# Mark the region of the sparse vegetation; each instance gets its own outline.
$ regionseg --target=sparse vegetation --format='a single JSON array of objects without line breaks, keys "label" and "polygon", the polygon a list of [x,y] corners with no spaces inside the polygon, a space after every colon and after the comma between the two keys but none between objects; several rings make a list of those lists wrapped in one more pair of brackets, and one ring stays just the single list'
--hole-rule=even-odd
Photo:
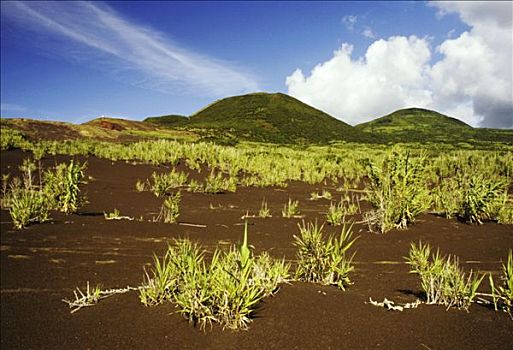
[{"label": "sparse vegetation", "polygon": [[[152,174],[152,178],[148,181],[150,190],[158,197],[162,197],[168,194],[171,190],[182,187],[187,183],[188,175],[182,172],[179,172],[174,169],[168,173],[163,173],[159,174],[155,172]],[[141,188],[141,185],[138,186]]]},{"label": "sparse vegetation", "polygon": [[489,280],[491,288],[494,306],[497,311],[499,307],[505,310],[510,316],[513,320],[513,255],[512,250],[509,250],[507,263],[502,265],[502,274],[500,278],[501,283],[496,286],[491,274],[489,276]]},{"label": "sparse vegetation", "polygon": [[431,202],[427,185],[427,180],[425,171],[426,163],[426,157],[422,155],[415,157],[409,152],[400,150],[396,150],[386,155],[380,164],[371,163],[368,167],[370,183],[368,193],[368,198],[375,208],[373,213],[366,216],[371,230],[374,226],[377,231],[384,233],[393,228],[406,229],[408,225],[414,222],[416,216],[430,207]]},{"label": "sparse vegetation", "polygon": [[301,280],[328,285],[335,285],[343,291],[351,282],[349,275],[354,269],[352,262],[354,254],[350,257],[348,251],[352,246],[357,238],[352,239],[352,225],[342,227],[341,232],[338,238],[331,236],[326,240],[324,238],[323,229],[323,225],[318,226],[317,222],[307,224],[303,221],[302,225],[298,225],[300,232],[299,236],[294,235],[294,244],[297,248],[298,266],[296,272],[296,277]]},{"label": "sparse vegetation", "polygon": [[291,218],[300,214],[299,209],[299,202],[297,201],[293,201],[290,197],[288,201],[284,206],[282,210],[282,216],[286,218]]},{"label": "sparse vegetation", "polygon": [[267,204],[265,197],[262,201],[260,209],[258,215],[261,218],[267,218],[272,216]]},{"label": "sparse vegetation", "polygon": [[71,160],[69,164],[62,163],[57,165],[55,169],[45,172],[44,179],[44,192],[47,193],[52,207],[67,214],[74,213],[80,207],[82,199],[79,196],[80,189],[79,186],[84,177],[84,170],[87,164],[79,164]]},{"label": "sparse vegetation", "polygon": [[429,304],[440,304],[448,307],[453,307],[462,308],[468,310],[475,297],[478,289],[485,275],[474,274],[472,271],[467,276],[461,269],[459,265],[459,259],[455,256],[441,256],[439,252],[433,253],[430,245],[419,242],[418,245],[411,243],[409,255],[406,259],[407,263],[412,267],[410,272],[418,274],[421,280],[421,286],[426,296],[426,302]]},{"label": "sparse vegetation", "polygon": [[163,203],[159,214],[155,221],[159,222],[162,221],[165,223],[175,223],[179,216],[180,208],[181,194],[179,191],[165,198]]},{"label": "sparse vegetation", "polygon": [[155,305],[168,300],[176,303],[180,311],[190,322],[199,324],[202,328],[214,322],[220,323],[223,327],[233,329],[242,329],[247,328],[257,304],[261,299],[274,293],[279,283],[287,281],[289,266],[282,261],[273,261],[266,253],[254,258],[248,243],[246,225],[242,244],[237,248],[233,247],[228,251],[215,250],[209,264],[204,259],[205,251],[197,245],[187,240],[177,240],[170,246],[161,262],[155,255],[155,265],[150,274],[146,273],[146,280],[140,290],[140,299],[146,305]]}]

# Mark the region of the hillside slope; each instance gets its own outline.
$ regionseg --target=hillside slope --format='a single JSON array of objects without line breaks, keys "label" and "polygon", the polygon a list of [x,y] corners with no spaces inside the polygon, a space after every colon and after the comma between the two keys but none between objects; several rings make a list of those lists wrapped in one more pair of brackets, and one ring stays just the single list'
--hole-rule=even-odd
[{"label": "hillside slope", "polygon": [[434,111],[418,108],[408,108],[399,110],[387,115],[362,124],[357,125],[356,128],[367,134],[385,138],[388,142],[435,142],[452,143],[499,142],[513,143],[513,130],[492,129],[474,128],[467,124],[459,120]]},{"label": "hillside slope", "polygon": [[[180,119],[179,123],[189,128],[207,129],[216,132],[218,136],[230,137],[239,140],[280,143],[302,144],[307,143],[326,143],[337,140],[356,141],[370,141],[369,137],[365,134],[345,123],[290,96],[280,93],[254,93],[245,95],[224,98],[211,104],[189,117],[187,121]],[[153,123],[158,122],[158,118],[147,118]],[[175,119],[171,119],[170,127],[175,126]],[[159,125],[165,125],[161,121]]]}]

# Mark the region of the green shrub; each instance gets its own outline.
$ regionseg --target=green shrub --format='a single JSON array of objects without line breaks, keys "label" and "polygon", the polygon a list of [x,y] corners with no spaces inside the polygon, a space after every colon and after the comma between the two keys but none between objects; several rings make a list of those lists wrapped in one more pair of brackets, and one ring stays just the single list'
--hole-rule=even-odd
[{"label": "green shrub", "polygon": [[495,288],[495,283],[490,273],[489,277],[494,304],[496,311],[500,305],[513,319],[513,255],[512,250],[509,250],[507,264],[502,264],[502,277],[501,275],[502,284]]},{"label": "green shrub", "polygon": [[284,206],[282,210],[282,216],[286,218],[291,218],[300,214],[299,209],[299,202],[297,201],[292,201],[290,197],[288,201]]},{"label": "green shrub", "polygon": [[352,226],[343,226],[339,237],[335,238],[331,235],[326,242],[323,236],[323,224],[319,227],[316,221],[315,225],[311,223],[306,224],[303,222],[302,226],[298,224],[300,232],[299,236],[294,235],[294,244],[298,249],[297,255],[298,259],[298,264],[296,272],[296,277],[301,280],[309,282],[320,283],[327,285],[336,285],[343,291],[351,282],[349,275],[354,269],[352,262],[353,256],[349,257],[348,252],[356,239],[352,239]]},{"label": "green shrub", "polygon": [[464,186],[463,201],[460,210],[460,215],[468,222],[481,224],[484,220],[492,218],[497,204],[502,198],[505,188],[504,183],[500,180],[478,174],[470,177]]},{"label": "green shrub", "polygon": [[9,212],[13,221],[14,225],[17,229],[22,229],[32,222],[43,222],[48,220],[48,210],[49,212],[47,197],[41,192],[36,190],[20,188],[14,188],[10,194],[10,203]]},{"label": "green shrub", "polygon": [[154,172],[151,179],[150,184],[150,189],[157,197],[161,197],[169,193],[173,189],[181,187],[185,185],[188,179],[188,175],[182,172],[177,172],[174,168],[171,172],[167,173],[158,174]]},{"label": "green shrub", "polygon": [[75,163],[72,159],[69,164],[62,163],[57,165],[54,169],[46,171],[44,177],[44,191],[48,198],[53,209],[59,210],[67,214],[74,213],[80,206],[82,201],[79,196],[80,190],[79,186],[82,182],[84,175],[86,164]]},{"label": "green shrub", "polygon": [[181,198],[181,192],[177,192],[173,195],[171,195],[166,198],[163,203],[159,214],[155,221],[162,221],[165,223],[172,223],[176,222],[179,215],[180,207],[179,209]]},{"label": "green shrub", "polygon": [[204,188],[202,184],[193,179],[192,179],[189,184],[188,191],[191,192],[204,192]]},{"label": "green shrub", "polygon": [[463,189],[461,186],[459,181],[455,178],[448,178],[443,180],[432,190],[433,210],[438,213],[442,214],[448,219],[458,214],[459,210],[462,206],[463,200]]},{"label": "green shrub", "polygon": [[231,176],[225,178],[221,172],[215,172],[213,169],[210,174],[206,178],[204,186],[204,192],[213,194],[217,193],[230,192],[236,192],[236,179]]},{"label": "green shrub", "polygon": [[268,255],[264,254],[254,258],[247,241],[247,226],[246,224],[243,243],[237,248],[233,247],[226,252],[215,249],[210,265],[204,261],[204,250],[187,240],[175,240],[174,244],[169,246],[166,254],[161,262],[155,255],[155,267],[150,270],[151,275],[146,272],[146,279],[140,290],[140,299],[146,305],[155,305],[168,300],[176,303],[180,312],[190,321],[203,327],[214,322],[220,323],[224,328],[239,329],[247,328],[257,304],[262,298],[275,292],[278,284],[284,282],[288,277],[289,266],[283,261],[274,261]]},{"label": "green shrub", "polygon": [[410,224],[414,222],[416,216],[430,207],[430,200],[425,170],[426,156],[412,157],[409,151],[395,150],[386,155],[381,165],[370,163],[367,168],[370,182],[368,193],[368,199],[376,209],[373,214],[367,216],[371,227],[376,226],[380,232],[384,233],[393,228],[404,229]]},{"label": "green shrub", "polygon": [[261,205],[258,216],[261,218],[267,218],[272,216],[270,211],[267,205],[267,203],[264,198],[261,204]]},{"label": "green shrub", "polygon": [[419,275],[421,280],[421,286],[426,295],[426,302],[429,304],[440,304],[449,307],[454,306],[468,310],[476,295],[477,290],[485,275],[480,276],[471,271],[468,276],[460,269],[458,258],[449,256],[445,257],[441,256],[438,250],[435,255],[431,253],[432,250],[429,244],[424,245],[420,241],[418,245],[411,243],[409,255],[406,259],[407,263],[411,266],[411,272]]},{"label": "green shrub", "polygon": [[28,148],[32,145],[25,138],[23,134],[19,131],[14,129],[5,127],[1,127],[0,138],[0,150],[8,150],[16,148]]}]

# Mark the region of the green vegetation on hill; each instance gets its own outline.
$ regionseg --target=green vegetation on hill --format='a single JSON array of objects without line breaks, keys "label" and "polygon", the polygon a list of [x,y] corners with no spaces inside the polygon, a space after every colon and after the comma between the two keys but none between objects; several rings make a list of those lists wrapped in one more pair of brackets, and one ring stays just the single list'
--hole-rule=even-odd
[{"label": "green vegetation on hill", "polygon": [[[371,138],[345,123],[290,96],[280,93],[255,93],[231,97],[219,100],[204,108],[191,116],[185,125],[188,128],[215,131],[214,138],[221,137],[239,140],[263,142],[296,144],[319,143],[327,143],[331,141],[348,141],[371,142]],[[166,118],[159,125],[164,125],[168,119],[175,125],[174,118],[162,117]],[[148,118],[147,121],[158,122],[158,118]]]},{"label": "green vegetation on hill", "polygon": [[189,117],[177,115],[145,118],[144,122],[113,118],[97,118],[83,124],[16,118],[0,119],[2,131],[5,135],[8,129],[13,132],[29,141],[90,139],[117,142],[132,142],[151,139],[167,139],[187,141],[209,141],[219,144],[234,145],[240,142],[255,142],[297,145],[329,144],[334,145],[338,143],[397,144],[397,143],[427,145],[431,148],[492,149],[513,147],[513,129],[494,129],[474,128],[458,120],[430,110],[415,108],[399,110],[380,118],[353,127],[288,95],[277,93],[255,93],[222,99],[207,106]]},{"label": "green vegetation on hill", "polygon": [[188,117],[181,115],[164,115],[166,116],[150,117],[149,117],[143,120],[143,122],[148,123],[152,123],[157,124],[163,126],[181,126],[187,123],[188,121]]},{"label": "green vegetation on hill", "polygon": [[467,143],[471,144],[493,142],[513,143],[513,130],[489,129],[474,128],[457,119],[429,110],[418,108],[409,108],[396,111],[380,118],[364,123],[357,125],[356,128],[370,135],[382,137],[388,141],[394,143],[401,142],[406,143],[413,142],[452,143]]}]

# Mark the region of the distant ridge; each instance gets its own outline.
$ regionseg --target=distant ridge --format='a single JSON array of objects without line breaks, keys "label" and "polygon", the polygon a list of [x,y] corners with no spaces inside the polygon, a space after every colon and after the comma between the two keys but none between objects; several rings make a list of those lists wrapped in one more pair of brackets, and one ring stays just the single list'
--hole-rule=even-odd
[{"label": "distant ridge", "polygon": [[321,144],[343,141],[359,143],[379,143],[383,144],[406,143],[431,144],[439,143],[468,148],[479,148],[494,149],[500,144],[513,148],[513,129],[496,129],[474,128],[457,119],[430,110],[419,108],[402,109],[371,121],[353,127],[288,95],[277,93],[255,93],[225,98],[210,104],[189,117],[174,114],[158,117],[151,117],[141,121],[100,117],[81,124],[23,118],[0,118],[1,130],[10,129],[18,130],[26,139],[33,141],[44,140],[57,140],[90,139],[117,142],[131,142],[150,139],[170,139],[188,141],[211,141],[223,144],[235,144],[242,141],[298,145]]},{"label": "distant ridge", "polygon": [[357,125],[356,128],[370,135],[382,137],[391,142],[422,142],[467,143],[481,142],[484,141],[513,143],[513,130],[494,129],[474,128],[467,124],[457,119],[442,114],[435,111],[419,108],[409,108],[399,110],[368,122]]},{"label": "distant ridge", "polygon": [[[180,123],[188,128],[195,128],[216,130],[223,135],[239,140],[279,143],[301,144],[310,143],[327,143],[331,141],[357,141],[371,140],[368,136],[347,124],[286,94],[278,93],[254,93],[230,97],[219,100],[205,107],[189,117],[187,121],[180,119]],[[148,118],[145,120],[165,125],[167,117],[161,117],[166,119]],[[170,127],[175,123],[175,119],[171,119]]]}]

